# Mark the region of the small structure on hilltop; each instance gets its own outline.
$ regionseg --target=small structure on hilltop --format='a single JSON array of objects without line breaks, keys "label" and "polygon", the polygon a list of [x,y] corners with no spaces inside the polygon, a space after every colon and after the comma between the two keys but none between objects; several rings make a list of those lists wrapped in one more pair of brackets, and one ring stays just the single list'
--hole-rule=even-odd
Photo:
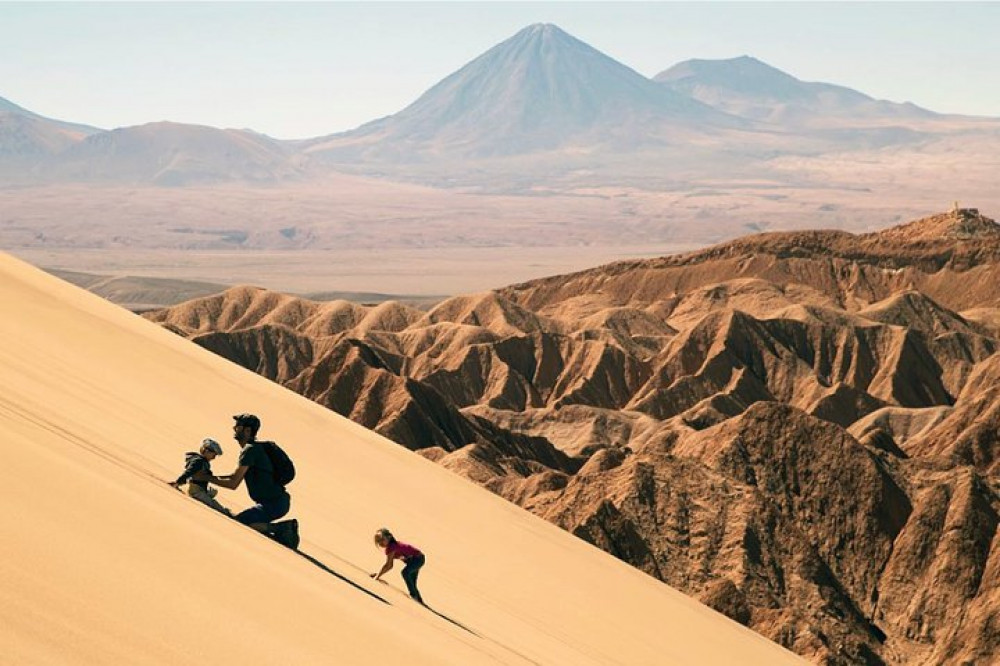
[{"label": "small structure on hilltop", "polygon": [[982,215],[978,208],[962,208],[957,200],[950,211],[877,232],[873,235],[884,241],[894,241],[907,243],[922,242],[931,242],[943,240],[965,240],[995,238],[1000,237],[1000,226],[993,220]]}]

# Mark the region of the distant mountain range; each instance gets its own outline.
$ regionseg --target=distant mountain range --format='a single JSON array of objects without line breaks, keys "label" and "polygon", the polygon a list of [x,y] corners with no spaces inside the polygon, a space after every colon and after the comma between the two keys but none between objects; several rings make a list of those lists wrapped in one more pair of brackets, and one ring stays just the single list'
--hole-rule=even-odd
[{"label": "distant mountain range", "polygon": [[854,123],[881,122],[896,122],[900,120],[933,118],[936,114],[910,103],[901,104],[877,100],[850,88],[824,83],[804,82],[752,57],[743,56],[725,60],[689,60],[678,64],[656,75],[653,80],[680,94],[688,96],[721,111],[745,118],[790,126],[815,123],[820,125],[833,119],[848,119]]},{"label": "distant mountain range", "polygon": [[213,180],[274,181],[294,176],[298,172],[287,146],[266,136],[243,130],[222,130],[205,126],[160,122],[94,134],[77,143],[61,154],[56,167],[57,172],[70,179],[126,180],[130,179],[170,186],[193,184]]},{"label": "distant mountain range", "polygon": [[25,161],[58,154],[91,135],[103,131],[93,127],[50,119],[27,110],[5,99],[0,98],[0,166],[4,163],[17,163],[21,164]]},{"label": "distant mountain range", "polygon": [[224,181],[271,182],[296,176],[300,170],[291,148],[286,144],[246,130],[222,130],[206,126],[161,122],[106,131],[91,127],[45,118],[0,98],[0,176],[4,181],[18,183],[43,182],[117,182],[177,186]]},{"label": "distant mountain range", "polygon": [[63,130],[69,133],[74,133],[85,136],[103,131],[102,129],[87,125],[76,123],[66,122],[45,117],[21,107],[3,98],[0,98],[0,116],[8,114],[15,116],[33,119]]},{"label": "distant mountain range", "polygon": [[[402,111],[352,130],[304,141],[283,142],[250,132],[172,123],[156,123],[107,131],[43,117],[0,98],[0,177],[5,182],[101,181],[173,185],[239,181],[270,182],[309,176],[329,168],[392,167],[398,171],[430,164],[467,176],[469,159],[486,171],[500,162],[516,173],[525,159],[599,170],[602,161],[646,155],[641,172],[678,168],[708,155],[711,173],[724,173],[736,154],[737,163],[784,154],[812,154],[916,143],[955,130],[956,117],[944,117],[914,105],[880,101],[844,86],[805,82],[748,56],[727,60],[688,60],[649,79],[550,24],[535,24],[494,47],[438,83]],[[978,127],[985,119],[965,119]]]}]

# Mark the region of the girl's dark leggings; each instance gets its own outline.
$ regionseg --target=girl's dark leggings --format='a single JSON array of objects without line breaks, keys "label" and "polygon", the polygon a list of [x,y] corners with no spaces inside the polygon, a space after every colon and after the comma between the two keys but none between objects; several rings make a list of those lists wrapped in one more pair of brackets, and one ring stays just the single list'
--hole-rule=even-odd
[{"label": "girl's dark leggings", "polygon": [[425,557],[422,553],[421,555],[410,558],[402,571],[402,576],[406,584],[411,597],[421,603],[424,603],[417,588],[417,579],[420,568],[425,564]]}]

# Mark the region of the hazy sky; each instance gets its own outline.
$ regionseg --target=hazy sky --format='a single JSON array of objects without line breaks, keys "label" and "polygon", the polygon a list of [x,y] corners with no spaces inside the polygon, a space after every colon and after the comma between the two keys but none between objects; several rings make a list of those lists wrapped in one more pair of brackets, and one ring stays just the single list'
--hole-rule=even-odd
[{"label": "hazy sky", "polygon": [[750,54],[799,78],[841,84],[882,99],[913,102],[937,111],[1000,116],[1000,3],[627,3],[623,2],[487,3],[71,3],[0,3],[0,96],[42,115],[109,128],[162,120],[252,129],[281,138],[304,138],[344,130],[402,109],[433,84],[530,23],[550,22],[648,77],[688,58],[725,58]]}]

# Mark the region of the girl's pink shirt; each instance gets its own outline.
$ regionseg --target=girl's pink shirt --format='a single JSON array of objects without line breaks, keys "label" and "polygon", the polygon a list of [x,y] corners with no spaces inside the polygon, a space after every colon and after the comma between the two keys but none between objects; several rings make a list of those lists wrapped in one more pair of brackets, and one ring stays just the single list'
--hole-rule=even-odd
[{"label": "girl's pink shirt", "polygon": [[420,550],[415,547],[398,541],[394,541],[385,548],[386,555],[396,559],[404,559],[404,560],[423,554]]}]

